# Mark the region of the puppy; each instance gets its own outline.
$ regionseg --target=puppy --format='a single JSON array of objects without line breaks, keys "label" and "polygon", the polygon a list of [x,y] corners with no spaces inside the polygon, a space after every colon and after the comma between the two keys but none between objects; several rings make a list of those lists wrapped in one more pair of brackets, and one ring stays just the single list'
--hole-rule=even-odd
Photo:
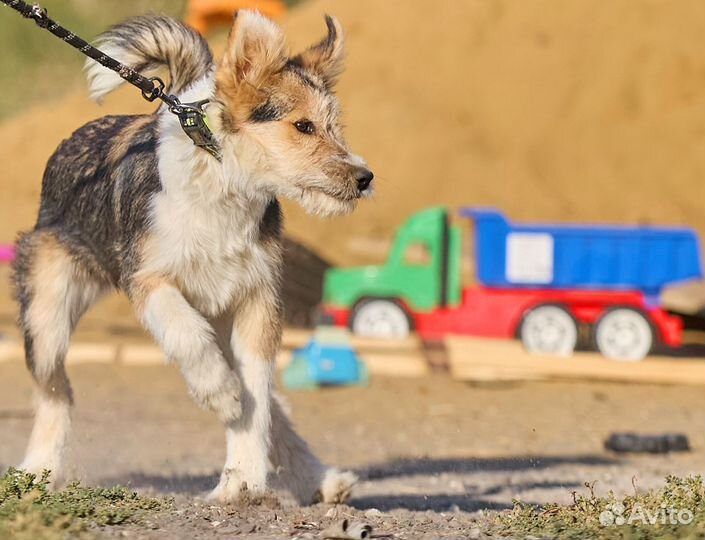
[{"label": "puppy", "polygon": [[[288,57],[281,29],[257,13],[242,10],[235,18],[222,60],[216,64],[204,38],[178,21],[165,17],[139,17],[114,27],[100,37],[98,46],[107,54],[139,71],[167,65],[171,78],[171,92],[187,103],[208,98],[207,119],[222,152],[222,162],[194,144],[183,132],[176,116],[164,108],[149,116],[108,116],[84,125],[60,145],[49,160],[43,178],[39,215],[34,229],[19,236],[14,276],[28,366],[38,387],[36,418],[22,469],[37,472],[48,468],[55,479],[61,476],[62,457],[69,433],[72,390],[63,365],[71,334],[83,313],[103,294],[115,288],[127,294],[139,319],[167,355],[179,368],[196,403],[213,410],[226,426],[227,458],[220,481],[210,496],[224,502],[236,499],[244,487],[252,494],[266,490],[269,466],[300,503],[343,501],[355,480],[354,475],[323,466],[293,429],[272,391],[273,366],[280,342],[281,213],[277,197],[292,199],[313,215],[330,216],[351,213],[359,199],[371,193],[373,176],[363,160],[350,152],[341,133],[338,102],[331,92],[342,69],[343,37],[339,22],[327,16],[327,37],[300,54]],[[100,100],[124,81],[116,74],[89,60],[87,71],[92,98]]]}]

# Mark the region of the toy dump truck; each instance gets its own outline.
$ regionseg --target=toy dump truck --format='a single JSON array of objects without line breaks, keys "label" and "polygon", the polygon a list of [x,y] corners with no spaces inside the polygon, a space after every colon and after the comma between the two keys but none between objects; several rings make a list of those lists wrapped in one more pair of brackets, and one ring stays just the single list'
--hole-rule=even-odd
[{"label": "toy dump truck", "polygon": [[589,227],[569,225],[534,225],[510,223],[500,212],[490,209],[462,208],[459,215],[474,220],[476,286],[461,286],[461,228],[450,223],[446,208],[431,208],[410,217],[397,233],[386,265],[360,268],[327,270],[324,281],[323,315],[336,325],[348,325],[355,334],[379,338],[402,337],[415,330],[425,340],[438,340],[448,333],[499,338],[519,338],[530,352],[569,356],[578,344],[581,326],[588,329],[592,345],[609,359],[642,360],[657,342],[673,348],[682,344],[683,320],[663,309],[658,298],[664,286],[703,277],[698,238],[693,229],[648,227]]}]

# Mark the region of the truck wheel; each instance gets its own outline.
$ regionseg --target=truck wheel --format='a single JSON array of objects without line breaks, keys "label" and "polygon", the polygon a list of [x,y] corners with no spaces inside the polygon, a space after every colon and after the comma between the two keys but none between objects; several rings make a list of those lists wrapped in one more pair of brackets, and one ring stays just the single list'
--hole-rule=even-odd
[{"label": "truck wheel", "polygon": [[573,354],[578,338],[578,331],[576,323],[568,311],[562,307],[554,305],[542,305],[533,309],[526,314],[522,322],[520,330],[520,338],[527,351],[531,353],[548,354],[559,356],[569,356]]},{"label": "truck wheel", "polygon": [[354,307],[350,321],[350,328],[355,335],[376,338],[404,338],[410,334],[412,326],[410,318],[402,306],[393,300],[379,299],[369,299],[361,302]]},{"label": "truck wheel", "polygon": [[650,351],[654,341],[654,334],[650,323],[642,313],[634,309],[628,308],[619,308],[610,310],[600,318],[595,327],[594,339],[597,350],[606,357],[614,360],[627,361],[641,361]]}]

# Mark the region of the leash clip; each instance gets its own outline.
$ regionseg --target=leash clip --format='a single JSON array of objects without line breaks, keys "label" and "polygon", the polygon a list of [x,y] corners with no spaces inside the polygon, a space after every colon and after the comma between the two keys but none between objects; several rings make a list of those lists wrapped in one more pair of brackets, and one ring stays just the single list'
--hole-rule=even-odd
[{"label": "leash clip", "polygon": [[143,98],[148,101],[152,102],[161,97],[166,86],[164,82],[161,78],[155,76],[148,79],[153,85],[153,88],[148,92],[143,89],[141,91]]}]

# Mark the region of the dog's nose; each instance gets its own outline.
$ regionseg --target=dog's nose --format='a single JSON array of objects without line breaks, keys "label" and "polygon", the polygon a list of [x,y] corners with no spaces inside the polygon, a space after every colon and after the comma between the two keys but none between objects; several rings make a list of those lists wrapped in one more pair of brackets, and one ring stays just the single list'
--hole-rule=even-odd
[{"label": "dog's nose", "polygon": [[367,169],[361,169],[357,176],[357,180],[358,190],[361,192],[365,192],[370,186],[374,177],[373,172]]}]

